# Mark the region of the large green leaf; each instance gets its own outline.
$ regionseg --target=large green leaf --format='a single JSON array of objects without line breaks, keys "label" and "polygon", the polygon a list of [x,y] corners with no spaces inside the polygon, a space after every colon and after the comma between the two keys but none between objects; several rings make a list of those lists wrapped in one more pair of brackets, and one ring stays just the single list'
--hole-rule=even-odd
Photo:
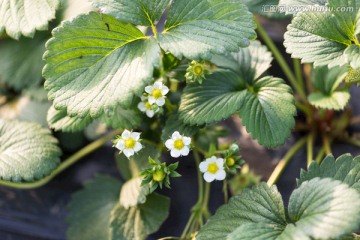
[{"label": "large green leaf", "polygon": [[107,126],[114,128],[132,129],[136,128],[140,126],[142,122],[142,116],[139,112],[138,110],[126,109],[120,106],[116,106],[115,110],[107,109],[107,111],[100,117],[100,121],[104,122]]},{"label": "large green leaf", "polygon": [[281,19],[286,17],[283,11],[281,13],[277,7],[278,3],[279,5],[279,0],[244,0],[244,2],[248,7],[251,12],[259,14],[270,18]]},{"label": "large green leaf", "polygon": [[191,137],[197,133],[200,129],[199,127],[188,125],[186,124],[180,119],[179,114],[172,114],[168,119],[162,131],[162,133],[161,138],[164,143],[167,139],[171,138],[171,135],[176,131],[177,131],[181,134],[186,136]]},{"label": "large green leaf", "polygon": [[11,40],[11,39],[2,41],[0,45],[0,82],[4,83],[9,86],[17,90],[22,90],[23,88],[35,86],[39,85],[42,79],[42,75],[41,72],[44,65],[42,60],[42,56],[45,51],[45,39],[41,36],[37,36],[33,39],[22,39],[19,41]]},{"label": "large green leaf", "polygon": [[[335,9],[340,8],[346,8],[353,7],[352,11],[344,12],[332,12],[328,11],[310,12],[301,12],[296,15],[291,23],[288,27],[288,30],[285,34],[285,40],[284,44],[287,48],[287,52],[292,54],[292,57],[297,58],[301,58],[303,62],[310,63],[314,63],[315,66],[324,65],[328,65],[331,67],[337,65],[345,65],[348,61],[345,54],[345,50],[354,42],[358,42],[355,35],[355,31],[357,18],[357,13],[360,6],[360,1],[358,0],[349,1],[345,0],[327,0],[327,7]],[[352,59],[355,59],[352,54]]]},{"label": "large green leaf", "polygon": [[331,155],[327,156],[320,165],[315,162],[312,163],[309,168],[308,171],[302,170],[300,174],[300,178],[298,181],[298,187],[305,181],[307,181],[317,177],[324,178],[330,178],[341,181],[347,184],[351,187],[359,191],[360,194],[360,157],[353,158],[350,154],[345,154],[336,159]]},{"label": "large green leaf", "polygon": [[214,122],[226,118],[239,111],[248,132],[251,133],[253,138],[258,140],[260,144],[270,147],[275,147],[284,143],[291,133],[291,130],[294,126],[294,116],[296,112],[290,87],[283,82],[283,80],[277,78],[267,77],[254,81],[252,86],[246,89],[245,82],[240,79],[238,75],[230,71],[221,70],[216,72],[209,76],[203,84],[194,83],[187,86],[184,91],[179,110],[180,116],[185,123],[194,125]]},{"label": "large green leaf", "polygon": [[285,13],[288,14],[295,14],[301,11],[304,11],[304,9],[311,9],[308,7],[314,7],[321,6],[321,7],[325,6],[326,2],[326,0],[279,0],[279,6],[284,7],[285,7]]},{"label": "large green leaf", "polygon": [[27,181],[33,181],[50,174],[58,165],[61,152],[57,145],[57,140],[53,137],[51,135],[50,131],[41,127],[40,125],[32,123],[0,120],[0,179],[18,182],[22,180]]},{"label": "large green leaf", "polygon": [[33,37],[35,33],[35,30],[46,30],[48,27],[48,21],[49,21],[55,18],[55,12],[59,5],[60,1],[58,0],[38,0],[34,1],[22,0],[2,0],[0,3],[0,35],[5,29],[7,34],[13,38],[19,39],[21,35],[29,37]]},{"label": "large green leaf", "polygon": [[111,212],[118,202],[120,187],[121,189],[121,182],[111,177],[105,176],[98,176],[86,184],[84,189],[74,194],[72,200],[68,206],[69,212],[67,219],[69,226],[67,233],[68,240],[110,240],[110,222]]},{"label": "large green leaf", "polygon": [[212,54],[223,54],[229,52],[237,52],[240,47],[247,47],[249,44],[249,39],[254,39],[256,35],[254,30],[255,26],[252,14],[249,12],[244,4],[234,0],[194,0],[190,1],[173,1],[167,16],[168,16],[164,32],[158,35],[158,39],[162,48],[166,51],[168,51],[180,59],[184,56],[189,59],[209,59]]},{"label": "large green leaf", "polygon": [[171,0],[150,0],[152,1],[144,0],[91,0],[94,6],[100,8],[103,12],[114,16],[118,19],[125,22],[130,22],[136,25],[149,26],[153,25],[162,15],[170,1]]},{"label": "large green leaf", "polygon": [[346,105],[350,98],[350,94],[348,89],[340,90],[336,90],[339,86],[344,80],[347,74],[348,69],[344,67],[335,67],[331,69],[328,69],[327,66],[323,66],[314,69],[313,74],[313,81],[316,91],[309,95],[308,99],[311,104],[318,108],[327,109],[339,110],[343,109]]},{"label": "large green leaf", "polygon": [[139,239],[145,239],[150,234],[157,231],[165,220],[167,218],[170,205],[170,201],[168,198],[155,193],[153,193],[147,197],[147,199],[145,203],[135,208],[134,207],[126,209],[119,204],[115,207],[112,213],[111,222],[111,239],[118,240]]},{"label": "large green leaf", "polygon": [[136,28],[131,24],[121,22],[111,16],[92,12],[92,13],[80,16],[70,21],[64,23],[58,28],[53,31],[53,38],[46,43],[47,51],[44,56],[47,63],[42,73],[46,79],[45,86],[49,93],[49,98],[54,101],[55,109],[67,109],[67,115],[76,116],[83,118],[89,115],[93,118],[99,117],[109,109],[114,109],[119,103],[124,107],[129,107],[135,94],[140,95],[152,78],[154,66],[159,63],[160,48],[153,38],[147,38]]}]

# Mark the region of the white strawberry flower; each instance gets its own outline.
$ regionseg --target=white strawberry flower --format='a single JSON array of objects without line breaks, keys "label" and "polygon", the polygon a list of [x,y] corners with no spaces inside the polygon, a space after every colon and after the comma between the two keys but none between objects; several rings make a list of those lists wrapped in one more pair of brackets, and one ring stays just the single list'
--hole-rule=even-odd
[{"label": "white strawberry flower", "polygon": [[115,147],[125,154],[125,156],[129,158],[129,157],[133,156],[136,152],[138,152],[142,149],[142,145],[140,142],[140,134],[142,133],[135,132],[131,132],[127,130],[124,130],[124,131],[119,139],[115,140],[117,141]]},{"label": "white strawberry flower", "polygon": [[187,156],[189,153],[190,149],[189,147],[191,142],[191,138],[189,137],[183,136],[177,131],[175,131],[172,135],[172,137],[165,142],[165,146],[171,151],[170,153],[172,157],[177,158],[181,156]]},{"label": "white strawberry flower", "polygon": [[145,87],[145,92],[149,94],[148,98],[148,102],[152,105],[152,104],[156,103],[156,105],[160,107],[164,105],[165,103],[165,95],[169,92],[169,88],[166,86],[161,82],[156,82],[151,86],[149,86]]},{"label": "white strawberry flower", "polygon": [[213,157],[207,159],[204,161],[200,163],[199,167],[201,172],[204,173],[204,176],[203,176],[206,182],[211,182],[215,180],[224,180],[226,176],[226,173],[224,169],[224,159],[220,158],[215,157],[217,156],[211,156]]},{"label": "white strawberry flower", "polygon": [[141,98],[141,102],[138,104],[138,108],[141,112],[145,112],[148,117],[151,118],[155,115],[155,113],[159,112],[159,108],[158,106],[154,104],[150,104],[147,97],[142,96]]}]

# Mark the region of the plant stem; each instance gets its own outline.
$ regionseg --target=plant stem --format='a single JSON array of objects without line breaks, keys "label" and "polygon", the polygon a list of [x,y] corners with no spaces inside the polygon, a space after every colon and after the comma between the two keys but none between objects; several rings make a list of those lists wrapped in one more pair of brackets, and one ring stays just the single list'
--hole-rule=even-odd
[{"label": "plant stem", "polygon": [[313,160],[313,148],[315,136],[315,132],[312,132],[308,135],[307,140],[307,166],[309,167],[310,165]]},{"label": "plant stem", "polygon": [[52,173],[44,178],[34,182],[28,182],[18,183],[0,180],[0,185],[3,185],[9,187],[21,189],[28,189],[37,188],[42,186],[46,184],[62,172],[80,160],[87,155],[91,153],[96,150],[102,146],[107,142],[112,139],[117,135],[121,133],[121,131],[119,130],[114,130],[114,131],[91,143],[71,156],[67,159],[62,162]]},{"label": "plant stem", "polygon": [[318,153],[315,159],[315,162],[319,164],[320,164],[323,159],[323,158],[325,154],[325,147],[323,146]]},{"label": "plant stem", "polygon": [[344,140],[349,143],[358,147],[360,147],[360,141],[354,138],[349,137]]},{"label": "plant stem", "polygon": [[304,137],[301,139],[292,146],[285,155],[279,162],[275,168],[273,172],[269,178],[267,182],[268,185],[271,186],[276,183],[276,182],[288,164],[292,158],[305,144],[307,140],[307,137]]},{"label": "plant stem", "polygon": [[223,184],[224,201],[225,204],[228,203],[228,188],[227,181],[228,180],[224,179]]},{"label": "plant stem", "polygon": [[298,94],[301,99],[305,102],[307,102],[305,91],[302,87],[303,83],[301,86],[298,82],[295,76],[291,70],[285,59],[280,52],[272,40],[268,35],[262,26],[256,18],[255,17],[255,21],[257,25],[257,31],[263,40],[269,48],[273,54],[276,60],[279,64],[290,83]]},{"label": "plant stem", "polygon": [[294,57],[293,62],[295,73],[296,78],[299,85],[302,89],[305,89],[305,85],[304,85],[302,73],[301,62],[299,59],[295,59]]},{"label": "plant stem", "polygon": [[330,141],[328,136],[325,134],[324,133],[322,137],[323,141],[324,149],[326,154],[328,155],[332,153],[331,146],[331,141]]}]

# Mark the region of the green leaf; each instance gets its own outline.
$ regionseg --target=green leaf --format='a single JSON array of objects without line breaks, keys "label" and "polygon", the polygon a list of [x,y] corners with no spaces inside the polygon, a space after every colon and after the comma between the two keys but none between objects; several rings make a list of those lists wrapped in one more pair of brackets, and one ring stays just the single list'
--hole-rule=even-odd
[{"label": "green leaf", "polygon": [[225,56],[223,55],[217,55],[212,57],[211,62],[222,68],[226,69],[230,69],[238,73],[241,78],[247,82],[251,84],[253,80],[258,78],[262,76],[269,68],[273,59],[271,52],[268,51],[267,47],[262,45],[259,41],[251,41],[249,47],[242,49],[237,53],[233,53]]},{"label": "green leaf", "polygon": [[134,239],[145,239],[148,235],[157,231],[165,220],[167,218],[170,205],[170,201],[168,198],[155,193],[149,195],[145,204],[140,205],[136,208],[132,208],[126,209],[119,204],[115,207],[112,213],[111,222],[111,239],[121,240]]},{"label": "green leaf", "polygon": [[146,37],[136,28],[131,24],[121,22],[111,16],[92,12],[85,15],[81,15],[70,21],[65,22],[53,31],[53,38],[46,43],[47,51],[44,56],[47,63],[42,73],[46,79],[45,87],[49,92],[49,99],[54,101],[55,109],[67,109],[68,115],[83,118],[89,115],[93,118],[99,117],[109,109],[114,109],[119,104],[126,108],[130,106],[135,94],[141,95],[146,85],[151,81],[154,66],[159,64],[160,48],[153,38]]},{"label": "green leaf", "polygon": [[165,124],[165,126],[162,131],[161,140],[164,142],[169,139],[174,132],[177,131],[181,134],[185,136],[191,137],[194,135],[199,131],[199,127],[191,126],[186,124],[180,119],[178,114],[172,114],[168,119]]},{"label": "green leaf", "polygon": [[353,158],[350,154],[345,154],[336,159],[331,155],[327,156],[320,165],[315,162],[311,164],[308,171],[302,170],[300,174],[300,178],[298,181],[298,186],[301,186],[302,182],[308,181],[317,177],[324,178],[331,178],[335,180],[338,180],[349,185],[351,187],[355,189],[360,193],[360,157]]},{"label": "green leaf", "polygon": [[146,187],[142,187],[141,184],[143,178],[141,177],[136,177],[131,179],[124,183],[121,189],[119,202],[121,206],[127,209],[130,207],[135,207],[146,202],[146,195],[147,195],[149,191]]},{"label": "green leaf", "polygon": [[307,182],[303,182],[300,187],[293,192],[290,198],[288,210],[289,216],[298,231],[304,232],[307,235],[313,239],[326,239],[337,238],[354,231],[360,226],[360,194],[355,190],[350,188],[345,184],[328,178],[322,179],[316,178]]},{"label": "green leaf", "polygon": [[280,19],[286,18],[285,14],[282,12],[278,11],[277,5],[279,4],[279,0],[245,0],[244,2],[248,7],[251,12],[256,13],[269,18]]},{"label": "green leaf", "polygon": [[249,39],[253,39],[257,36],[254,31],[255,25],[252,14],[247,10],[246,6],[238,1],[228,0],[193,0],[191,1],[173,1],[167,16],[168,16],[164,32],[158,35],[158,39],[161,47],[166,51],[170,52],[178,58],[185,57],[189,59],[209,59],[212,54],[223,54],[229,52],[238,52],[240,47],[247,47],[249,44]]},{"label": "green leaf", "polygon": [[347,60],[350,64],[350,66],[354,69],[360,69],[360,46],[353,44],[352,43],[345,51],[345,53],[344,53]]},{"label": "green leaf", "polygon": [[46,101],[40,101],[32,100],[28,97],[24,96],[26,97],[21,97],[26,101],[27,101],[26,105],[22,107],[22,108],[17,119],[20,121],[34,122],[40,124],[43,128],[48,128],[48,124],[46,118],[48,111],[51,106],[51,103]]},{"label": "green leaf", "polygon": [[115,110],[107,109],[107,111],[100,117],[100,121],[104,122],[107,126],[117,129],[132,129],[136,128],[140,126],[142,122],[142,117],[140,113],[136,110],[128,109],[126,109],[120,106],[116,106]]},{"label": "green leaf", "polygon": [[344,109],[348,102],[350,98],[350,93],[347,91],[338,91],[331,94],[332,95],[328,95],[321,93],[314,93],[310,95],[309,95],[308,99],[311,105],[315,106],[316,108],[325,109],[340,110]]},{"label": "green leaf", "polygon": [[2,0],[0,3],[0,34],[5,30],[8,35],[13,38],[18,39],[23,35],[29,37],[33,37],[35,33],[35,30],[47,30],[49,21],[55,18],[55,12],[59,5],[59,0],[39,0],[35,1],[19,0],[14,1],[12,0]]},{"label": "green leaf", "polygon": [[245,189],[243,193],[237,196],[231,198],[228,204],[224,205],[218,209],[215,215],[211,217],[204,227],[200,231],[197,237],[198,240],[227,239],[239,226],[251,223],[257,223],[279,225],[281,226],[286,224],[285,210],[281,196],[276,187],[274,186],[270,188],[263,182],[260,186],[249,189]]},{"label": "green leaf", "polygon": [[74,194],[71,201],[68,206],[69,212],[67,219],[69,226],[67,233],[67,238],[70,240],[88,240],[92,239],[101,240],[106,240],[110,239],[110,222],[111,212],[118,203],[119,192],[121,187],[121,182],[109,176],[97,176],[86,184],[84,189]]},{"label": "green leaf", "polygon": [[263,239],[270,240],[274,240],[278,239],[279,235],[282,233],[283,229],[273,224],[255,223],[248,223],[242,225],[236,229],[230,234],[228,235],[227,240],[265,240]]},{"label": "green leaf", "polygon": [[91,117],[87,116],[83,118],[77,117],[78,116],[71,117],[67,115],[67,113],[66,109],[64,110],[56,110],[53,105],[48,111],[47,120],[48,123],[50,128],[56,130],[54,131],[72,132],[76,132],[80,131],[84,129],[93,121]]},{"label": "green leaf", "polygon": [[41,127],[40,125],[32,123],[0,120],[0,178],[4,180],[17,182],[22,181],[34,181],[48,175],[56,168],[59,163],[59,159],[61,152],[57,145],[57,140],[53,137],[51,135],[50,131]]},{"label": "green leaf", "polygon": [[299,13],[296,11],[302,10],[302,8],[308,9],[306,8],[308,7],[325,6],[326,2],[326,0],[279,0],[279,7],[285,7],[285,14],[294,14]]},{"label": "green leaf", "polygon": [[103,13],[109,14],[114,16],[121,21],[128,22],[132,23],[136,25],[149,26],[153,25],[155,22],[159,20],[166,8],[170,1],[171,0],[154,0],[150,1],[144,0],[91,0],[94,6],[100,8]]},{"label": "green leaf", "polygon": [[[357,42],[355,34],[357,15],[358,10],[360,5],[360,1],[356,0],[352,1],[342,0],[328,0],[327,8],[333,9],[342,8],[353,8],[353,11],[343,12],[332,12],[328,11],[318,12],[301,12],[296,15],[291,23],[288,27],[288,30],[285,34],[285,39],[284,44],[288,52],[295,58],[301,58],[303,63],[314,63],[314,66],[328,65],[331,67],[348,63],[345,51],[353,42]],[[354,52],[354,48],[348,51]]]},{"label": "green leaf", "polygon": [[118,166],[120,172],[123,178],[127,180],[134,178],[139,176],[141,172],[150,166],[148,159],[150,157],[153,159],[159,159],[160,155],[160,153],[159,149],[155,146],[144,143],[142,143],[143,147],[143,149],[135,155],[133,156],[129,159],[123,154],[117,154],[116,158],[116,162]]},{"label": "green leaf", "polygon": [[45,51],[45,41],[43,36],[37,36],[33,39],[21,39],[20,41],[10,40],[2,40],[0,47],[0,82],[5,84],[17,90],[21,90],[28,87],[33,87],[39,85],[42,80],[42,76],[41,72],[44,65],[42,60],[42,56]]}]

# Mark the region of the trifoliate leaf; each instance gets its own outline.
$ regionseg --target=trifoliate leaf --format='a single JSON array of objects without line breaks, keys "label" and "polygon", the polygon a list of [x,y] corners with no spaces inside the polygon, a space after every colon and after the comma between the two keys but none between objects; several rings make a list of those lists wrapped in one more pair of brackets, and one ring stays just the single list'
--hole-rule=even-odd
[{"label": "trifoliate leaf", "polygon": [[286,225],[285,211],[282,199],[280,194],[275,186],[270,188],[264,182],[257,187],[254,187],[250,189],[246,189],[239,195],[232,198],[231,199],[228,204],[224,205],[218,209],[215,215],[211,217],[204,227],[200,231],[197,237],[198,240],[212,240],[225,239],[240,226],[249,223],[257,223],[270,224],[282,226]]},{"label": "trifoliate leaf", "polygon": [[142,143],[143,147],[143,149],[129,159],[123,154],[117,154],[116,158],[116,162],[118,166],[120,172],[123,178],[127,180],[138,177],[142,171],[149,167],[150,165],[148,161],[149,156],[153,159],[159,159],[160,155],[160,153],[159,149],[155,146],[149,145],[151,144]]},{"label": "trifoliate leaf", "polygon": [[344,53],[347,60],[350,64],[350,66],[354,69],[360,69],[360,46],[353,44],[346,49]]},{"label": "trifoliate leaf", "polygon": [[142,122],[142,118],[140,113],[136,110],[122,108],[121,106],[117,106],[114,110],[110,109],[106,109],[105,114],[99,118],[103,122],[108,126],[116,129],[117,128],[122,129],[120,128],[127,129],[132,129],[136,128],[140,126]]},{"label": "trifoliate leaf", "polygon": [[168,198],[155,193],[149,195],[145,203],[132,208],[126,209],[119,204],[115,207],[112,213],[111,222],[111,239],[121,240],[134,239],[145,239],[150,234],[157,231],[168,216],[169,209],[170,205],[170,201]]},{"label": "trifoliate leaf", "polygon": [[[346,12],[317,11],[313,12],[301,12],[296,15],[291,23],[288,27],[288,30],[285,34],[285,40],[284,44],[288,52],[295,58],[301,58],[303,63],[314,63],[314,66],[327,65],[330,67],[349,63],[344,50],[354,42],[358,42],[355,35],[356,24],[357,18],[357,14],[360,4],[359,0],[349,1],[328,0],[326,8],[329,9],[347,9],[351,8],[353,10]],[[356,58],[353,54],[350,61]]]},{"label": "trifoliate leaf", "polygon": [[313,179],[317,177],[324,178],[331,178],[335,180],[338,180],[346,184],[360,192],[360,157],[353,158],[350,154],[345,154],[336,159],[331,155],[327,156],[320,165],[314,162],[310,166],[308,171],[302,170],[300,174],[300,178],[298,181],[298,187],[305,181]]},{"label": "trifoliate leaf", "polygon": [[185,58],[199,60],[199,58],[207,59],[211,58],[211,54],[223,54],[229,52],[238,52],[240,47],[247,47],[249,44],[249,39],[254,39],[256,35],[254,30],[255,26],[252,14],[249,12],[244,4],[238,1],[230,0],[194,0],[190,1],[173,1],[167,16],[167,20],[164,32],[158,35],[158,39],[162,48],[166,51],[170,52],[178,58],[187,57]]},{"label": "trifoliate leaf", "polygon": [[49,21],[55,18],[55,12],[59,5],[59,0],[35,0],[37,1],[19,0],[14,1],[12,0],[2,0],[0,3],[0,34],[5,30],[8,35],[12,38],[19,39],[21,35],[29,37],[33,37],[35,33],[35,30],[47,30]]},{"label": "trifoliate leaf", "polygon": [[34,181],[50,174],[58,165],[61,152],[57,145],[57,140],[53,137],[48,129],[44,129],[39,124],[32,123],[0,120],[0,178],[4,180],[18,182],[22,180],[27,181]]},{"label": "trifoliate leaf", "polygon": [[329,178],[322,179],[316,178],[307,182],[303,182],[300,187],[293,192],[290,198],[288,209],[289,216],[295,227],[297,229],[309,236],[309,239],[328,239],[337,238],[357,230],[360,225],[360,194],[355,190],[348,187],[347,185]]},{"label": "trifoliate leaf", "polygon": [[16,90],[21,90],[27,87],[31,87],[39,85],[42,80],[42,74],[41,74],[44,63],[42,60],[42,56],[45,51],[45,40],[41,37],[37,36],[33,39],[21,39],[20,41],[10,40],[5,40],[1,42],[0,47],[0,82],[4,83],[8,86],[13,88]]},{"label": "trifoliate leaf", "polygon": [[140,204],[144,204],[146,201],[146,196],[149,192],[148,188],[141,186],[141,184],[143,177],[136,177],[131,179],[124,183],[121,189],[120,195],[120,199],[119,201],[120,205],[126,209],[128,209],[131,207],[135,207]]},{"label": "trifoliate leaf", "polygon": [[266,46],[261,45],[260,41],[251,41],[249,47],[241,49],[238,53],[233,53],[225,56],[221,55],[217,55],[212,57],[211,62],[222,68],[234,70],[242,79],[251,84],[253,80],[259,78],[271,65],[273,59],[271,54],[268,50]]},{"label": "trifoliate leaf", "polygon": [[157,21],[159,20],[166,8],[170,1],[171,0],[153,0],[149,1],[145,0],[91,0],[94,6],[100,8],[103,13],[109,14],[114,16],[121,21],[133,23],[134,25],[149,26],[153,25]]},{"label": "trifoliate leaf", "polygon": [[69,206],[68,204],[69,214],[67,220],[69,227],[67,233],[68,240],[87,240],[91,239],[102,240],[106,240],[110,239],[110,219],[112,210],[118,203],[119,193],[121,186],[121,182],[109,176],[98,176],[86,184],[84,189],[74,194]]},{"label": "trifoliate leaf", "polygon": [[75,132],[80,131],[86,128],[93,120],[91,117],[87,116],[83,118],[77,117],[78,116],[71,117],[67,115],[67,113],[66,109],[64,110],[56,110],[53,105],[48,111],[47,117],[47,121],[49,125],[50,128],[55,130],[56,131],[71,132]]},{"label": "trifoliate leaf", "polygon": [[42,73],[46,79],[45,87],[49,92],[49,99],[54,101],[55,109],[67,109],[68,115],[83,118],[89,115],[93,118],[99,117],[109,109],[113,109],[119,104],[126,108],[130,106],[135,94],[141,95],[145,87],[150,81],[153,75],[153,67],[159,63],[160,49],[154,39],[145,37],[139,30],[129,23],[123,23],[111,16],[92,12],[92,13],[80,16],[70,21],[64,22],[63,25],[53,31],[53,38],[46,43],[47,51],[44,56],[47,63]]},{"label": "trifoliate leaf", "polygon": [[178,114],[172,114],[167,120],[162,132],[161,138],[164,143],[167,139],[171,138],[171,135],[176,131],[185,136],[191,137],[196,134],[199,130],[199,127],[188,125],[183,122],[180,118]]}]

